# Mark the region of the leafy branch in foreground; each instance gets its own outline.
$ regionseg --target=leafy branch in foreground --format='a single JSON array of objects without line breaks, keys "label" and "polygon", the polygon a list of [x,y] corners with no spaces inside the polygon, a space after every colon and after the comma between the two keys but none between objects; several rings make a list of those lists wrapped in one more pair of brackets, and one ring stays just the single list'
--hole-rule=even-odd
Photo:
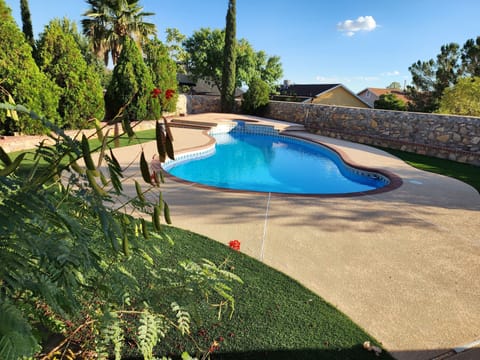
[{"label": "leafy branch in foreground", "polygon": [[[0,320],[0,358],[8,360],[29,357],[47,360],[62,356],[92,359],[120,358],[125,354],[142,354],[145,359],[153,359],[155,353],[162,353],[162,341],[173,331],[184,336],[185,341],[189,341],[191,316],[181,303],[191,297],[211,303],[215,302],[233,309],[234,303],[230,282],[241,282],[240,278],[207,261],[200,265],[186,260],[171,268],[161,268],[158,259],[162,246],[171,246],[172,240],[163,231],[163,221],[170,223],[168,206],[161,195],[162,177],[157,173],[152,179],[144,156],[140,164],[145,190],[136,182],[136,191],[128,193],[125,189],[137,180],[124,177],[125,170],[109,146],[112,140],[105,133],[106,129],[97,125],[97,135],[101,143],[100,149],[91,149],[87,137],[71,138],[53,124],[20,105],[0,104],[1,109],[29,115],[49,129],[53,146],[39,145],[34,152],[34,162],[27,175],[19,171],[24,155],[13,159],[0,148],[0,194]],[[163,126],[157,124],[157,146],[164,156],[174,157],[167,122]],[[143,219],[132,217],[137,213],[153,216],[154,229]],[[150,201],[144,196],[146,192],[157,192],[156,201]],[[135,135],[129,124],[124,126],[124,132]],[[195,344],[197,353],[209,353]],[[101,157],[95,164],[93,151]],[[48,165],[39,167],[40,160]]]}]

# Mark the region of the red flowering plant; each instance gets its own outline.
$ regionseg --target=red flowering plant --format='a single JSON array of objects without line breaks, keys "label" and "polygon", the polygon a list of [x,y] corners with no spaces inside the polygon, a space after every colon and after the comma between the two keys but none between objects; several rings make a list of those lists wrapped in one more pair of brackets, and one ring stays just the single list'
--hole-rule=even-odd
[{"label": "red flowering plant", "polygon": [[154,88],[150,93],[151,94],[153,98],[157,98],[162,92],[162,90],[158,88]]},{"label": "red flowering plant", "polygon": [[168,100],[169,100],[174,96],[175,92],[175,90],[171,89],[167,89],[165,94],[165,98]]},{"label": "red flowering plant", "polygon": [[166,106],[170,100],[174,97],[176,91],[172,89],[168,89],[164,92],[164,96],[162,96],[163,91],[159,88],[154,88],[150,93],[152,97],[158,99],[160,103],[162,111],[169,107]]},{"label": "red flowering plant", "polygon": [[240,241],[238,240],[233,240],[229,242],[229,247],[234,250],[236,251],[240,251]]}]

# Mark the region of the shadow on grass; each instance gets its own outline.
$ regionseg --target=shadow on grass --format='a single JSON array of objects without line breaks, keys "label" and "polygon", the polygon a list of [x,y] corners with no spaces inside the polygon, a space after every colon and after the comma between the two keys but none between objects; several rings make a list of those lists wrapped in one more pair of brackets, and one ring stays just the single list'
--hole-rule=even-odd
[{"label": "shadow on grass", "polygon": [[[328,349],[297,349],[275,350],[259,350],[255,351],[215,353],[210,354],[209,360],[253,360],[264,359],[287,360],[297,359],[306,360],[322,359],[323,360],[369,360],[373,359],[386,360],[391,360],[395,359],[387,352],[382,352],[379,356],[375,356],[375,353],[366,350],[361,346],[359,345],[351,348],[337,349],[326,350]],[[182,358],[177,355],[169,355],[172,360],[179,360]],[[139,360],[144,359],[141,357],[130,357],[126,360]],[[201,356],[197,356],[198,359],[202,358]]]},{"label": "shadow on grass", "polygon": [[211,359],[214,360],[250,360],[265,359],[286,360],[297,359],[308,360],[312,359],[341,360],[339,359],[345,360],[349,359],[353,360],[372,359],[394,359],[389,354],[384,352],[379,356],[375,356],[374,353],[367,351],[360,346],[347,349],[334,349],[330,350],[320,349],[298,349],[286,350],[266,351],[236,352],[212,354]]}]

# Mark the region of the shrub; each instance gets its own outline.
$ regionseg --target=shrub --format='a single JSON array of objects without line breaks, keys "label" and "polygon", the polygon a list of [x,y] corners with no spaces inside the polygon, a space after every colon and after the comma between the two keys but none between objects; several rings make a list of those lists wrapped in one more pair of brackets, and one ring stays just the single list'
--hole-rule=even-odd
[{"label": "shrub", "polygon": [[267,83],[259,78],[253,78],[249,84],[249,88],[243,97],[242,110],[244,113],[256,115],[262,115],[262,114],[269,102],[269,97],[270,89]]}]

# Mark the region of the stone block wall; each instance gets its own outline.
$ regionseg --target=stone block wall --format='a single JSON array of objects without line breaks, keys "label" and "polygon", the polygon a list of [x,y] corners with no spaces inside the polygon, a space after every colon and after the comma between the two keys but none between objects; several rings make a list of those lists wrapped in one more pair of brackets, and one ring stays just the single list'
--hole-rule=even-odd
[{"label": "stone block wall", "polygon": [[325,136],[339,138],[355,142],[402,150],[476,165],[480,166],[480,118],[459,116],[367,109],[299,103],[271,101],[267,108],[266,117],[303,124],[309,131]]},{"label": "stone block wall", "polygon": [[202,113],[213,112],[217,113],[222,111],[221,110],[220,97],[215,96],[197,95],[186,95],[186,109],[188,114],[195,114]]}]

